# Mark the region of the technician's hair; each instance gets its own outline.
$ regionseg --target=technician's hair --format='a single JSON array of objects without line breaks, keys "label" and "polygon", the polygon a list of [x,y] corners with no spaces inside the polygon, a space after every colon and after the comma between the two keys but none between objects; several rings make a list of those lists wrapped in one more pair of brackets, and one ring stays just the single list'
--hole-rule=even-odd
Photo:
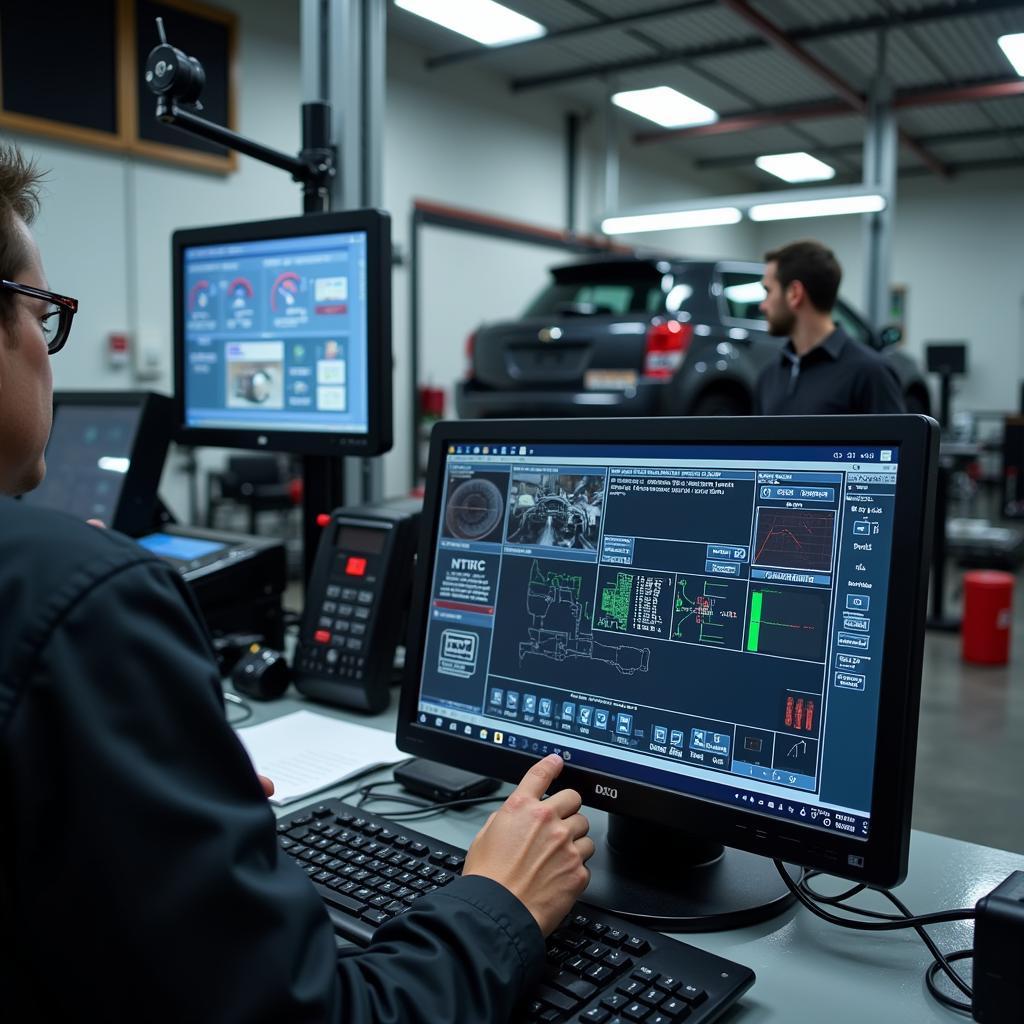
[{"label": "technician's hair", "polygon": [[794,281],[801,281],[811,303],[819,312],[828,313],[833,309],[842,275],[842,269],[833,252],[819,242],[812,240],[802,240],[765,253],[765,261],[777,263],[777,276],[783,291]]},{"label": "technician's hair", "polygon": [[[25,268],[30,258],[23,234],[18,228],[16,219],[20,218],[26,224],[32,223],[39,210],[39,184],[44,175],[31,160],[25,158],[16,146],[0,144],[0,279],[15,280]],[[13,319],[15,294],[5,289],[0,289],[0,323],[7,325]]]}]

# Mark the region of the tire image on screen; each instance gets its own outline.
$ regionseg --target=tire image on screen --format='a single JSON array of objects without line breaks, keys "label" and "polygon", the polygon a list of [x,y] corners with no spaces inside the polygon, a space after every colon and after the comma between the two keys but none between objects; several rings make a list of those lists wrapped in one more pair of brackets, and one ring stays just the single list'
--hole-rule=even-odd
[{"label": "tire image on screen", "polygon": [[445,512],[445,523],[452,536],[459,539],[472,541],[484,538],[498,526],[502,516],[504,505],[502,494],[496,484],[484,479],[471,479],[463,482],[456,487],[449,497]]}]

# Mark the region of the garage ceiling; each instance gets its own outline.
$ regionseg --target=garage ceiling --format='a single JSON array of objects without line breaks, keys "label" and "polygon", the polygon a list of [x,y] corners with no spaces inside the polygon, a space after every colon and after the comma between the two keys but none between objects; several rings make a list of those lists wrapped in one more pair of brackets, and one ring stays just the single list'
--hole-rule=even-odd
[{"label": "garage ceiling", "polygon": [[389,30],[427,50],[427,67],[439,78],[456,66],[479,66],[504,79],[523,103],[546,103],[553,97],[580,110],[601,111],[611,91],[669,85],[716,110],[720,119],[716,125],[669,131],[624,111],[621,116],[635,143],[683,159],[702,169],[726,168],[749,178],[751,186],[778,189],[778,180],[756,169],[756,155],[804,149],[836,167],[838,182],[860,180],[865,100],[882,73],[891,85],[901,133],[900,174],[953,174],[967,170],[1024,164],[1024,79],[1016,75],[995,41],[1001,35],[1024,31],[1024,2],[1017,0],[722,0],[501,0],[505,5],[545,25],[546,37],[500,48],[483,47],[392,6]]}]

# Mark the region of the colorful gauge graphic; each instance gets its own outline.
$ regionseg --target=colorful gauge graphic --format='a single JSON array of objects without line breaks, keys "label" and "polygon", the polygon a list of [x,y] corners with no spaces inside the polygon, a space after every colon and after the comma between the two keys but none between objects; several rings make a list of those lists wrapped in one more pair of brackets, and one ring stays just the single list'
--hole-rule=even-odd
[{"label": "colorful gauge graphic", "polygon": [[273,286],[271,296],[271,305],[274,312],[288,309],[295,305],[298,300],[301,278],[296,272],[282,272],[276,279]]},{"label": "colorful gauge graphic", "polygon": [[229,283],[227,291],[232,304],[236,308],[250,305],[254,295],[254,289],[252,283],[247,279],[243,277],[237,277]]},{"label": "colorful gauge graphic", "polygon": [[195,283],[189,291],[188,304],[188,310],[191,314],[196,311],[210,313],[214,300],[214,290],[209,281],[204,279]]}]

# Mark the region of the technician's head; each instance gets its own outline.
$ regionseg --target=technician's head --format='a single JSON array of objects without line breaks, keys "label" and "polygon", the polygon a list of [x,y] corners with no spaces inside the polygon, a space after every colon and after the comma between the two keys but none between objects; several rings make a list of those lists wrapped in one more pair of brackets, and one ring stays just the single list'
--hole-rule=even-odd
[{"label": "technician's head", "polygon": [[42,174],[13,147],[0,145],[0,494],[21,494],[37,486],[45,474],[44,451],[51,425],[52,405],[52,377],[49,358],[66,340],[77,301],[48,293],[38,250],[29,228],[38,210],[38,184]]},{"label": "technician's head", "polygon": [[798,318],[828,316],[834,306],[842,274],[841,268],[833,252],[817,241],[807,240],[793,243],[765,254],[766,264],[763,281],[767,295],[760,308],[767,320],[770,334],[777,336],[791,335]]}]

